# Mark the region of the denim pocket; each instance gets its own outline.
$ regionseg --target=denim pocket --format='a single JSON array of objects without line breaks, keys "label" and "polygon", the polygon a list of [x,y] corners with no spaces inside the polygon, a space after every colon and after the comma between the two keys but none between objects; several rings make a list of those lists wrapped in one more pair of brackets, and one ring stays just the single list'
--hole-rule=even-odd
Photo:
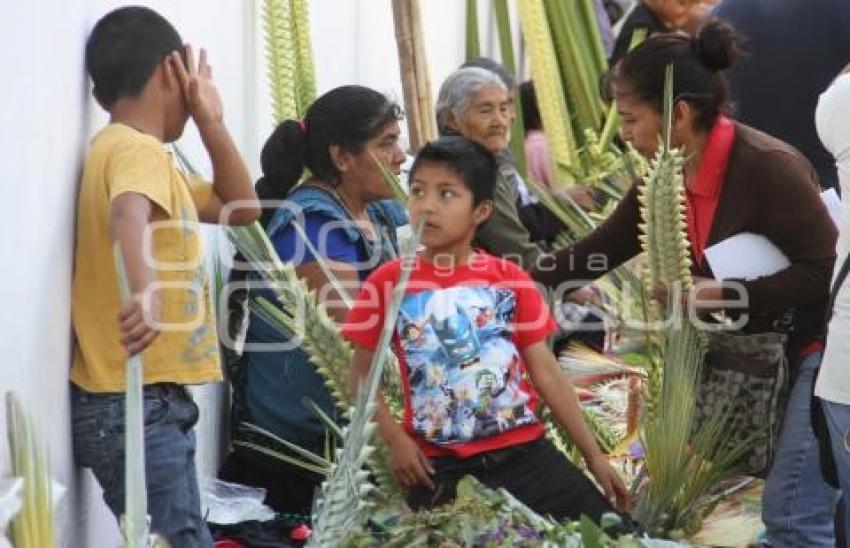
[{"label": "denim pocket", "polygon": [[159,393],[145,393],[143,400],[143,416],[145,433],[149,434],[151,430],[165,421],[169,413],[170,405],[169,398]]}]

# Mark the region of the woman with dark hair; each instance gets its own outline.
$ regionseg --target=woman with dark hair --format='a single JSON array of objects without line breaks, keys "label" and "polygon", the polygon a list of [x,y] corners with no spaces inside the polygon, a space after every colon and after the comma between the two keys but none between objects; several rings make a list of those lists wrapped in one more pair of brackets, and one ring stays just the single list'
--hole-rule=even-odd
[{"label": "woman with dark hair", "polygon": [[[784,327],[790,333],[787,352],[794,380],[763,497],[763,517],[770,546],[834,546],[833,515],[837,496],[820,475],[818,447],[808,418],[813,376],[822,356],[819,341],[835,250],[836,231],[818,194],[816,176],[810,164],[791,146],[724,116],[728,90],[721,72],[733,64],[737,41],[731,27],[710,19],[693,38],[683,34],[661,34],[653,36],[624,57],[609,78],[622,120],[621,137],[649,159],[655,155],[661,130],[666,66],[673,64],[674,101],[671,134],[673,145],[684,149],[686,159],[683,169],[686,193],[688,234],[691,247],[691,272],[698,287],[696,306],[699,313],[717,311],[720,303],[734,301],[746,308],[724,311],[729,315],[749,315],[742,333],[769,333]],[[593,280],[640,253],[638,187],[633,185],[611,216],[585,239],[554,255],[533,273],[536,279],[552,287],[569,280]],[[788,258],[789,265],[775,273],[750,280],[734,280],[736,286],[714,278],[704,249],[739,233],[757,233],[767,238]],[[600,270],[599,254],[607,258],[605,269]],[[740,288],[744,289],[745,302],[741,302]]]},{"label": "woman with dark hair", "polygon": [[[260,218],[281,260],[295,263],[297,273],[326,305],[332,320],[341,321],[347,311],[343,299],[330,284],[311,249],[320,254],[349,295],[357,295],[359,283],[377,266],[398,254],[396,228],[407,223],[406,212],[393,198],[393,192],[383,178],[378,162],[382,162],[398,175],[404,156],[398,144],[401,109],[375,90],[358,86],[342,86],[322,95],[309,107],[303,121],[287,120],[278,125],[260,153],[263,176],[257,184],[257,195],[264,200],[282,200]],[[312,399],[329,417],[337,417],[335,406],[322,378],[309,361],[309,355],[260,318],[250,314],[243,352],[234,377],[234,440],[263,446],[285,454],[290,453],[270,438],[243,428],[247,422],[319,455],[324,455],[326,440],[325,426],[302,402],[305,397]],[[267,488],[266,502],[279,512],[310,513],[313,495],[322,478],[271,458],[237,442],[221,473],[223,479]],[[298,185],[306,167],[310,176]],[[313,246],[305,245],[303,234]]]}]

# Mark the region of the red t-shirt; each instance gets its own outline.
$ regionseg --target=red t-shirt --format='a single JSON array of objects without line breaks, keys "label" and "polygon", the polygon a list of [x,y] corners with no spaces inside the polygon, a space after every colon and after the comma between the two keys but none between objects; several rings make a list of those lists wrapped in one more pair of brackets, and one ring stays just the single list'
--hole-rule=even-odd
[{"label": "red t-shirt", "polygon": [[[451,268],[440,268],[419,258],[415,260],[409,283],[394,322],[393,347],[399,359],[404,393],[404,411],[403,426],[429,457],[451,455],[461,458],[534,440],[544,433],[536,414],[538,396],[528,376],[521,350],[544,339],[555,330],[555,324],[539,291],[527,274],[511,262],[479,252],[467,265]],[[373,351],[377,346],[387,307],[401,271],[400,261],[396,260],[379,267],[364,283],[357,302],[349,313],[342,331],[344,336],[354,344]]]}]

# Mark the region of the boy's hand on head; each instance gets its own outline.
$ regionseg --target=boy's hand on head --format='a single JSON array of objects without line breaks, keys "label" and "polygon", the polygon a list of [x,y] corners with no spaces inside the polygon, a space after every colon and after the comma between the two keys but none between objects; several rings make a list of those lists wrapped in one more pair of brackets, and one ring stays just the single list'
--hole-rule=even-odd
[{"label": "boy's hand on head", "polygon": [[184,64],[182,55],[177,51],[171,53],[171,60],[185,99],[191,117],[200,128],[207,125],[221,123],[223,119],[223,103],[217,89],[212,80],[212,69],[207,59],[207,51],[201,47],[198,61],[196,65],[192,46],[187,44],[185,48],[186,64]]},{"label": "boy's hand on head", "polygon": [[146,300],[142,294],[136,294],[123,307],[119,313],[118,319],[121,333],[121,343],[129,356],[134,355],[141,352],[155,340],[159,333],[158,326],[160,319],[160,304],[158,292],[151,292]]},{"label": "boy's hand on head", "polygon": [[390,463],[393,474],[398,482],[404,487],[409,489],[421,484],[433,490],[435,486],[430,476],[435,473],[433,466],[413,439],[406,432],[402,432],[389,443],[390,455]]},{"label": "boy's hand on head", "polygon": [[587,466],[603,490],[605,494],[618,511],[627,512],[631,510],[631,502],[629,493],[622,479],[614,468],[601,453],[598,456],[588,461]]}]

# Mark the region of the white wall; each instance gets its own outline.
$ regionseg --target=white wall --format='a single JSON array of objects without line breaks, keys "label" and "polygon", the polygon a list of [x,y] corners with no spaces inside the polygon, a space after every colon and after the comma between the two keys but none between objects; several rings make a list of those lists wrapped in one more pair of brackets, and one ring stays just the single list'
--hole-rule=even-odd
[{"label": "white wall", "polygon": [[[123,2],[108,0],[40,0],[15,3],[0,22],[0,128],[0,189],[3,207],[0,216],[0,256],[6,261],[0,272],[0,396],[13,389],[37,421],[43,438],[49,441],[54,477],[70,489],[57,516],[59,547],[116,546],[117,530],[88,471],[83,473],[74,466],[69,434],[68,373],[71,346],[70,287],[72,276],[76,190],[87,141],[107,119],[90,97],[83,65],[84,39],[97,18]],[[158,10],[173,22],[186,41],[207,47],[225,107],[227,125],[257,176],[259,150],[272,128],[259,19],[260,3],[248,0],[134,0]],[[350,82],[368,85],[402,100],[390,0],[312,0],[311,23],[319,92]],[[463,2],[456,0],[423,0],[424,30],[434,92],[443,78],[463,60]],[[220,461],[222,388],[213,386],[194,392],[202,408],[202,421],[198,428],[200,474],[213,475]],[[188,127],[181,144],[198,168],[209,174],[209,166],[194,127]],[[5,431],[5,408],[0,404],[0,477],[9,473]],[[483,52],[497,46],[487,31],[487,1],[481,3]],[[213,241],[220,237],[214,229],[207,233]]]}]

